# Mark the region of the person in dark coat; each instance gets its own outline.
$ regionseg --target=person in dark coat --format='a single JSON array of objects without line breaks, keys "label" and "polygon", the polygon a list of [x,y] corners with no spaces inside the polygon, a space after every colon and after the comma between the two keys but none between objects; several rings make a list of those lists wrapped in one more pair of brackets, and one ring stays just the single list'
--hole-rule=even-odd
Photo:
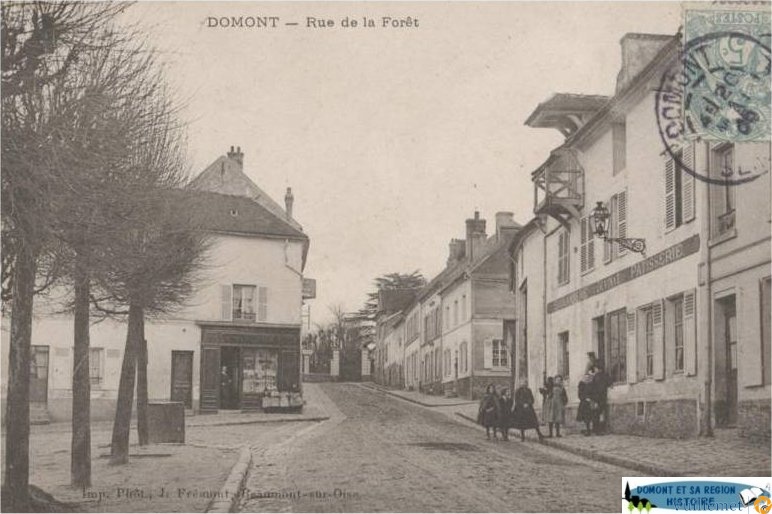
[{"label": "person in dark coat", "polygon": [[486,388],[486,392],[480,402],[478,414],[477,422],[486,428],[486,436],[490,440],[490,429],[493,428],[493,436],[496,440],[496,429],[499,424],[499,420],[501,411],[501,407],[500,400],[493,385],[489,384]]},{"label": "person in dark coat", "polygon": [[512,423],[513,427],[520,430],[521,437],[521,441],[524,441],[524,434],[526,429],[535,429],[541,442],[544,439],[539,427],[539,423],[535,411],[533,407],[534,399],[533,393],[527,385],[527,381],[523,380],[520,386],[516,391],[514,397],[514,407],[512,417]]},{"label": "person in dark coat", "polygon": [[596,365],[596,372],[593,377],[593,390],[595,398],[598,404],[598,414],[595,427],[595,432],[600,435],[608,432],[609,424],[609,419],[608,390],[612,383],[611,377],[606,373],[604,359],[598,359]]},{"label": "person in dark coat", "polygon": [[594,373],[592,371],[584,375],[580,381],[578,387],[578,397],[580,401],[577,412],[577,421],[585,423],[585,430],[582,431],[583,434],[588,436],[592,434],[596,424],[598,410],[598,404],[594,396],[593,377]]},{"label": "person in dark coat", "polygon": [[499,428],[501,432],[503,440],[508,441],[508,434],[512,424],[512,419],[513,399],[509,393],[509,389],[503,389],[501,396],[501,410],[499,418]]}]

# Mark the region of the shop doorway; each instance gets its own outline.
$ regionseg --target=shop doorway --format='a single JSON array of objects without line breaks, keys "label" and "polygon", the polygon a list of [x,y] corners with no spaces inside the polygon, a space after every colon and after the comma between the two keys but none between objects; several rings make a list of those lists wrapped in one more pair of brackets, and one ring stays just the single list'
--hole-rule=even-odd
[{"label": "shop doorway", "polygon": [[738,353],[737,349],[738,339],[736,307],[735,295],[730,295],[715,302],[716,321],[715,332],[716,336],[715,353],[715,389],[716,393],[715,412],[716,427],[731,427],[735,425],[737,420],[738,387],[737,366]]},{"label": "shop doorway", "polygon": [[220,368],[221,372],[220,377],[220,408],[225,409],[240,409],[240,375],[240,349],[235,346],[223,346],[221,349]]}]

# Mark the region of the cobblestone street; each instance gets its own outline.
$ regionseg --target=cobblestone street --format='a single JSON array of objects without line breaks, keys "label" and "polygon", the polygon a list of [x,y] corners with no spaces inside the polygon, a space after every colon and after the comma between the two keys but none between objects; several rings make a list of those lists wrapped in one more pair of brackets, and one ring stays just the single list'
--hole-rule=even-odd
[{"label": "cobblestone street", "polygon": [[617,509],[621,498],[621,476],[636,474],[618,467],[590,461],[528,441],[488,442],[480,431],[453,421],[446,415],[384,395],[358,385],[329,383],[318,386],[335,405],[328,405],[331,420],[298,428],[281,444],[255,450],[254,463],[246,485],[247,491],[241,507],[242,512],[290,511],[424,511],[429,512],[488,511],[609,511]]}]

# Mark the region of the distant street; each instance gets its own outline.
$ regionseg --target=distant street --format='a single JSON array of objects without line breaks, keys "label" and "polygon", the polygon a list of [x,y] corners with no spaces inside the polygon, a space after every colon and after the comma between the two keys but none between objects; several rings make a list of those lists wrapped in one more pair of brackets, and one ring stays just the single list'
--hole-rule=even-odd
[{"label": "distant street", "polygon": [[456,422],[445,415],[354,384],[319,384],[340,412],[322,424],[299,427],[284,444],[257,452],[247,485],[251,499],[245,499],[240,507],[242,512],[375,511],[479,511],[493,512],[514,511],[607,511],[617,509],[621,499],[621,477],[626,474],[635,476],[636,472],[583,459],[527,441],[522,444],[516,437],[507,442],[486,441],[483,432]]}]

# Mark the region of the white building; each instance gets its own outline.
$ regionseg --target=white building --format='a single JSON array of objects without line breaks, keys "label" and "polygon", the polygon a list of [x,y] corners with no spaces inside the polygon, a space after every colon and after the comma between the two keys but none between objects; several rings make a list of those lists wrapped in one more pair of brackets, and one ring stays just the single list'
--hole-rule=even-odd
[{"label": "white building", "polygon": [[[213,242],[204,280],[186,307],[167,319],[148,320],[145,327],[148,350],[148,391],[150,400],[178,400],[194,411],[260,408],[266,395],[300,390],[300,339],[303,273],[310,241],[291,217],[292,199],[288,191],[286,212],[265,195],[256,200],[253,195],[222,194],[210,190],[229,187],[233,181],[249,185],[252,192],[259,190],[242,171],[243,155],[240,151],[219,158],[196,179],[200,191],[191,191],[186,195],[203,213]],[[50,306],[36,300],[37,310],[32,329],[32,356],[31,401],[35,412],[56,420],[70,418],[71,409],[73,354],[73,322],[70,316],[50,315]],[[105,321],[91,326],[90,372],[92,397],[92,419],[110,419],[114,412],[127,326],[119,322]],[[5,375],[8,365],[8,330],[3,330],[2,367]]]}]

